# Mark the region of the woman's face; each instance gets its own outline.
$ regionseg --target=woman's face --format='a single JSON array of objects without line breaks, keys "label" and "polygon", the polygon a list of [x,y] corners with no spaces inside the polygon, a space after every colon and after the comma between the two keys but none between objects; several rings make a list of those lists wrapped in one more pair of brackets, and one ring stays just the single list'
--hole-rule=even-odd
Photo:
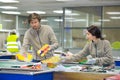
[{"label": "woman's face", "polygon": [[86,40],[87,38],[90,42],[91,41],[95,39],[95,36],[94,36],[89,32],[86,30]]},{"label": "woman's face", "polygon": [[33,19],[30,21],[30,25],[32,28],[37,30],[40,26],[40,21],[39,23],[38,19]]}]

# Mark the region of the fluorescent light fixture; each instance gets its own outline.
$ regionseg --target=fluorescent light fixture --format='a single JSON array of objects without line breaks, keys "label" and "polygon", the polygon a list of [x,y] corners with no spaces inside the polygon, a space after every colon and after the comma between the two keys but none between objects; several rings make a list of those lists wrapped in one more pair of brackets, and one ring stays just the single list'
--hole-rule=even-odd
[{"label": "fluorescent light fixture", "polygon": [[2,13],[9,14],[22,14],[20,12],[12,11],[2,11]]},{"label": "fluorescent light fixture", "polygon": [[101,25],[101,22],[93,22],[94,25],[99,25],[97,26]]},{"label": "fluorescent light fixture", "polygon": [[[63,10],[55,10],[52,12],[62,14],[63,12]],[[67,10],[65,10],[65,13],[71,13],[73,11]]]},{"label": "fluorescent light fixture", "polygon": [[9,6],[0,6],[0,8],[5,9],[17,9],[17,7]]},{"label": "fluorescent light fixture", "polygon": [[99,19],[98,21],[110,22],[109,21],[111,20],[107,19],[102,19],[104,20]]},{"label": "fluorescent light fixture", "polygon": [[19,3],[19,1],[15,0],[0,0],[0,2],[5,3]]},{"label": "fluorescent light fixture", "polygon": [[64,18],[67,20],[71,20],[76,18],[69,17]]},{"label": "fluorescent light fixture", "polygon": [[120,14],[120,12],[106,12],[107,14],[114,15]]},{"label": "fluorescent light fixture", "polygon": [[42,18],[41,22],[47,22],[49,20],[43,19]]},{"label": "fluorescent light fixture", "polygon": [[61,19],[54,19],[54,21],[60,22],[64,21]]},{"label": "fluorescent light fixture", "polygon": [[62,14],[63,12],[63,10],[55,10],[52,12]]},{"label": "fluorescent light fixture", "polygon": [[13,20],[2,20],[5,22],[13,22]]},{"label": "fluorescent light fixture", "polygon": [[26,12],[30,14],[33,13],[42,14],[46,14],[46,12],[42,11],[28,11]]},{"label": "fluorescent light fixture", "polygon": [[55,0],[58,1],[75,1],[73,0]]},{"label": "fluorescent light fixture", "polygon": [[112,19],[120,19],[120,17],[109,17]]},{"label": "fluorescent light fixture", "polygon": [[70,10],[65,10],[65,14],[69,14],[73,12]]},{"label": "fluorescent light fixture", "polygon": [[77,19],[73,18],[75,19],[68,19],[65,21],[72,22],[83,22],[87,20],[83,19]]},{"label": "fluorescent light fixture", "polygon": [[69,13],[71,14],[67,13],[69,14],[64,14],[70,16],[76,16],[81,14],[75,13]]},{"label": "fluorescent light fixture", "polygon": [[83,21],[87,21],[84,19],[76,19],[73,21],[77,22],[81,21],[79,22]]}]

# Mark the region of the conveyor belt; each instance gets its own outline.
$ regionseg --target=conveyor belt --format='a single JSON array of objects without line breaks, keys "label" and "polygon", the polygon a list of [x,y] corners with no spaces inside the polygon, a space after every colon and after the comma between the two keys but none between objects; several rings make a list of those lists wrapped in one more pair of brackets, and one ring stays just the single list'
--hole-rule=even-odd
[{"label": "conveyor belt", "polygon": [[27,69],[15,68],[0,68],[0,71],[9,71],[7,72],[11,71],[14,72],[15,71],[24,72],[28,71],[26,72],[34,72],[38,71],[42,71],[44,70],[32,69]]},{"label": "conveyor belt", "polygon": [[[32,72],[37,71],[42,71],[42,68],[36,69],[37,68],[32,68],[33,65],[33,67],[37,65],[42,65],[40,63],[26,62],[22,62],[15,60],[7,60],[3,59],[1,60],[0,61],[0,71],[22,71],[22,72],[26,71],[30,72],[28,71],[34,71]],[[24,68],[24,66],[25,66],[25,67]],[[26,66],[27,66],[27,67],[26,68]]]}]

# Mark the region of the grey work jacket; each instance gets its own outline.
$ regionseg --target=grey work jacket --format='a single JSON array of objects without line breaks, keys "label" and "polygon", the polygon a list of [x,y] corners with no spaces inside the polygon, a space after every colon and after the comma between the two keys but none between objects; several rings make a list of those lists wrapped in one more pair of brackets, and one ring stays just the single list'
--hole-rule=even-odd
[{"label": "grey work jacket", "polygon": [[27,52],[30,45],[33,47],[33,51],[35,51],[33,53],[34,59],[38,60],[41,58],[37,55],[37,51],[45,44],[49,44],[52,51],[53,50],[58,48],[58,42],[54,32],[50,26],[46,25],[41,25],[40,29],[37,31],[32,28],[29,28],[26,32],[24,36],[23,43],[21,50],[21,53]]},{"label": "grey work jacket", "polygon": [[[94,58],[96,58],[96,63],[97,65],[101,65],[112,64],[113,62],[112,49],[109,41],[107,40],[97,40],[99,41],[95,44],[91,41],[92,42],[87,42],[87,43],[83,49],[84,50],[82,50],[71,57],[72,58],[68,60],[69,62],[69,60],[72,61],[76,61],[82,58],[83,57],[87,57],[85,56],[90,55]],[[96,44],[96,48],[95,46]]]}]

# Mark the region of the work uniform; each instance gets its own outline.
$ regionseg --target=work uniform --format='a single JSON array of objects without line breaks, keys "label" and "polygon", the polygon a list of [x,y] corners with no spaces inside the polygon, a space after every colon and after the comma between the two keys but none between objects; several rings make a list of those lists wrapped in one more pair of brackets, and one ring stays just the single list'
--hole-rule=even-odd
[{"label": "work uniform", "polygon": [[[58,42],[54,33],[51,27],[47,25],[41,25],[41,27],[37,30],[33,29],[32,27],[27,30],[24,36],[23,44],[20,52],[22,53],[27,52],[28,52],[28,51],[29,46],[32,46],[33,50],[33,56],[35,60],[41,60],[41,57],[37,55],[37,51],[43,46],[46,44],[48,44],[49,45],[51,50],[53,50],[57,48],[58,48]],[[43,57],[46,58],[48,56],[50,56],[47,52],[47,55]],[[51,52],[50,53],[51,55]]]},{"label": "work uniform", "polygon": [[100,40],[100,38],[97,42],[97,43],[92,42],[94,41],[87,42],[86,46],[82,49],[84,50],[82,50],[71,57],[70,59],[66,60],[67,61],[75,61],[80,60],[80,59],[89,55],[90,55],[94,58],[96,58],[96,64],[99,65],[103,65],[112,64],[113,62],[112,49],[109,41],[107,40]]},{"label": "work uniform", "polygon": [[7,50],[12,53],[20,52],[19,51],[19,46],[17,40],[18,42],[18,36],[16,35],[9,35],[7,38]]}]

